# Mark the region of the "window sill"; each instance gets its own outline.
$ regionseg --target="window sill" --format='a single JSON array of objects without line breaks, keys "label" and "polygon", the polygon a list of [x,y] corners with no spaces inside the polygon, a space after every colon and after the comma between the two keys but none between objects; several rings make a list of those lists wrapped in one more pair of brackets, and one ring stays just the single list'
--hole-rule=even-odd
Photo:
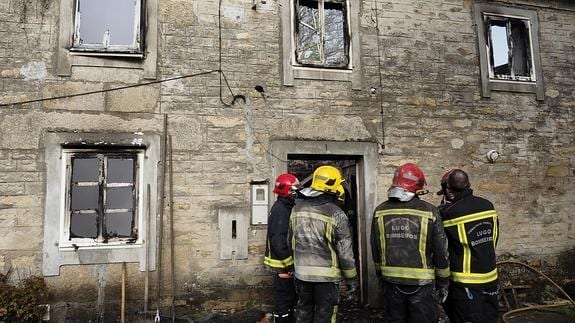
[{"label": "window sill", "polygon": [[109,244],[105,245],[99,244],[101,245],[95,244],[85,244],[69,245],[59,246],[59,250],[63,252],[75,252],[79,250],[86,250],[84,251],[90,250],[113,249],[125,249],[140,248],[144,245],[142,242],[138,242],[134,243],[126,244],[127,243],[119,244]]},{"label": "window sill", "polygon": [[346,81],[352,81],[352,70],[344,69],[332,69],[318,68],[297,66],[293,66],[294,76],[295,79],[308,79],[323,80]]},{"label": "window sill", "polygon": [[144,58],[144,53],[136,52],[123,52],[99,51],[79,49],[69,49],[70,55],[77,56],[82,56],[105,57],[122,57],[142,59]]}]

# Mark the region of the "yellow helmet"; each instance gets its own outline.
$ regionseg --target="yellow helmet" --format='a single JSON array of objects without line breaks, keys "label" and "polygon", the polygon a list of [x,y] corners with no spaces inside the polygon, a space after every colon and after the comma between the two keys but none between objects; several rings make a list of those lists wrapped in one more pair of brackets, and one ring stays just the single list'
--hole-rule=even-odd
[{"label": "yellow helmet", "polygon": [[314,172],[312,178],[311,188],[317,191],[319,191],[333,194],[339,197],[343,197],[344,191],[342,184],[345,180],[342,176],[340,171],[336,167],[330,166],[319,166]]}]

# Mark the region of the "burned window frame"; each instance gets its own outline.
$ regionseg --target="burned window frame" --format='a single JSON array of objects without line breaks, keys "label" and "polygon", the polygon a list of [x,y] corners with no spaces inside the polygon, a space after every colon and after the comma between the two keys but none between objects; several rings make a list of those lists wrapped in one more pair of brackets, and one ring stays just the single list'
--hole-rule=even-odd
[{"label": "burned window frame", "polygon": [[[330,0],[294,0],[293,20],[294,32],[293,40],[294,44],[294,59],[295,65],[301,66],[318,67],[330,69],[351,69],[350,41],[351,39],[350,28],[349,5],[349,1],[345,0],[340,0],[336,1]],[[343,50],[346,61],[342,64],[335,64],[331,65],[328,61],[326,51],[326,11],[330,5],[334,6],[341,6],[343,20],[341,28],[343,31]],[[314,3],[317,5],[318,22],[317,22],[319,38],[318,42],[313,44],[318,47],[319,58],[317,60],[309,59],[301,59],[300,42],[301,31],[299,26],[303,25],[307,25],[299,19],[299,14],[302,6],[302,2],[306,3],[310,5]],[[311,29],[312,25],[307,27]]]},{"label": "burned window frame", "polygon": [[[143,10],[145,7],[145,0],[134,0],[134,20],[132,44],[113,45],[109,43],[112,33],[108,33],[107,42],[104,34],[101,43],[84,43],[82,39],[80,31],[81,31],[82,14],[80,9],[82,0],[73,0],[74,13],[73,18],[74,31],[72,37],[72,45],[70,51],[92,53],[98,55],[107,54],[118,55],[125,54],[139,56],[143,55],[144,25],[145,21],[143,19],[145,14]],[[85,15],[90,13],[84,13]]]},{"label": "burned window frame", "polygon": [[[138,232],[143,220],[142,212],[143,208],[142,187],[142,166],[144,155],[144,151],[140,149],[124,149],[120,150],[114,149],[63,149],[62,154],[62,171],[65,175],[62,184],[62,197],[61,232],[59,245],[63,248],[70,247],[110,246],[142,243],[142,239]],[[109,236],[104,232],[106,217],[124,210],[120,209],[106,209],[106,194],[108,189],[116,187],[118,183],[110,184],[107,180],[107,161],[111,158],[117,159],[131,157],[134,161],[133,172],[133,192],[132,227],[130,236],[119,237]],[[74,168],[73,167],[73,160],[80,157],[90,157],[98,159],[99,175],[97,183],[91,182],[81,182],[83,186],[98,185],[98,207],[95,211],[97,219],[97,237],[93,238],[87,237],[75,237],[72,232],[71,223],[74,211],[71,207],[72,199],[72,188],[79,183],[73,181]],[[127,182],[119,185],[125,187]],[[88,213],[92,211],[79,211]]]},{"label": "burned window frame", "polygon": [[[477,30],[481,75],[482,96],[489,98],[492,91],[516,92],[525,93],[536,93],[536,100],[544,100],[544,88],[539,49],[539,39],[538,35],[539,27],[537,12],[533,10],[489,4],[480,3],[474,5],[474,17]],[[513,68],[513,57],[514,53],[513,42],[508,39],[513,36],[508,28],[508,24],[521,22],[525,26],[524,31],[528,33],[525,45],[525,51],[523,56],[527,56],[527,62],[529,70],[529,76],[516,76],[511,70],[508,75],[502,74],[498,74],[494,71],[493,50],[491,34],[492,21],[496,21],[503,22],[506,27],[508,43],[510,68]]]},{"label": "burned window frame", "polygon": [[361,50],[360,27],[360,3],[355,1],[345,0],[347,22],[348,46],[348,65],[344,67],[329,68],[324,66],[303,65],[296,62],[295,23],[295,5],[298,0],[280,0],[279,4],[281,20],[281,43],[280,52],[282,59],[282,82],[284,86],[295,86],[298,80],[322,80],[350,82],[352,90],[362,90],[362,73]]}]

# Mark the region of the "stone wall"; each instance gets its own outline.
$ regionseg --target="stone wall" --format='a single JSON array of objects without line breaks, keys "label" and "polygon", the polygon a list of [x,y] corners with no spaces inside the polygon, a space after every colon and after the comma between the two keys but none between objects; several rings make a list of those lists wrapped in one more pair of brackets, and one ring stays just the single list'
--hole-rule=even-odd
[{"label": "stone wall", "polygon": [[[363,73],[361,90],[353,90],[351,82],[295,79],[294,86],[282,86],[280,3],[268,0],[253,10],[251,1],[222,0],[221,11],[217,1],[158,0],[157,80],[220,69],[220,42],[223,80],[218,72],[123,90],[22,104],[11,103],[100,90],[148,82],[139,67],[73,66],[69,77],[57,74],[61,0],[12,0],[0,2],[0,105],[0,132],[0,272],[13,268],[22,275],[42,274],[44,218],[47,188],[43,144],[47,132],[148,132],[162,135],[164,115],[168,121],[167,130],[172,139],[176,293],[179,300],[200,300],[209,307],[250,305],[250,300],[228,291],[242,288],[251,290],[270,287],[270,277],[262,264],[266,226],[259,225],[248,227],[248,259],[219,260],[218,209],[233,207],[249,211],[251,180],[273,179],[271,147],[276,140],[372,142],[379,144],[378,168],[370,170],[377,178],[376,200],[383,200],[395,166],[408,160],[417,163],[425,170],[430,191],[434,192],[445,169],[458,166],[468,171],[476,193],[494,202],[501,221],[499,253],[549,259],[575,244],[572,211],[575,199],[574,87],[575,63],[575,5],[567,1],[504,0],[496,2],[538,12],[541,59],[545,85],[545,101],[537,101],[534,94],[493,92],[491,98],[482,98],[477,39],[472,12],[475,0],[381,0],[353,2],[360,7],[361,62]],[[118,263],[107,269],[101,265],[63,266],[60,275],[46,278],[54,292],[54,302],[73,302],[78,294],[90,303],[99,288],[118,289]],[[128,271],[129,298],[136,303],[142,296],[143,273],[130,264]],[[169,240],[164,238],[164,296],[169,290]],[[497,163],[488,163],[484,154],[494,148],[502,154]],[[155,273],[151,273],[151,295],[155,295]],[[425,199],[437,205],[439,198],[430,193]],[[265,96],[253,89],[257,84],[265,87]],[[108,295],[106,301],[117,301],[117,294]],[[222,304],[209,303],[208,299],[221,299]],[[163,237],[170,237],[167,221]],[[232,103],[232,94],[244,96]],[[221,39],[217,26],[221,21]]]}]

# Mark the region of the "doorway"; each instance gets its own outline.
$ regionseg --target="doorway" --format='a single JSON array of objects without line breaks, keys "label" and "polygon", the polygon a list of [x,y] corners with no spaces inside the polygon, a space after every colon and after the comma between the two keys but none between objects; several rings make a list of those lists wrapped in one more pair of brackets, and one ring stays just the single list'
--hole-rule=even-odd
[{"label": "doorway", "polygon": [[359,275],[360,281],[362,272],[360,264],[360,259],[359,246],[360,242],[358,232],[359,225],[357,203],[358,196],[357,185],[357,160],[362,158],[358,156],[330,155],[295,154],[288,154],[288,160],[287,171],[295,175],[300,181],[303,187],[309,187],[311,184],[312,174],[317,167],[324,165],[334,166],[340,169],[345,180],[344,184],[345,196],[340,206],[347,216],[352,234],[354,258],[356,261],[356,269]]},{"label": "doorway", "polygon": [[274,141],[272,145],[273,161],[273,178],[284,172],[291,172],[298,177],[304,186],[309,186],[311,182],[311,175],[318,166],[329,164],[342,170],[342,174],[346,180],[345,188],[346,194],[342,209],[346,212],[353,230],[356,267],[360,282],[361,302],[373,304],[376,300],[378,289],[377,280],[369,246],[369,230],[371,226],[372,214],[376,204],[377,156],[377,144],[373,143],[321,141]]}]

